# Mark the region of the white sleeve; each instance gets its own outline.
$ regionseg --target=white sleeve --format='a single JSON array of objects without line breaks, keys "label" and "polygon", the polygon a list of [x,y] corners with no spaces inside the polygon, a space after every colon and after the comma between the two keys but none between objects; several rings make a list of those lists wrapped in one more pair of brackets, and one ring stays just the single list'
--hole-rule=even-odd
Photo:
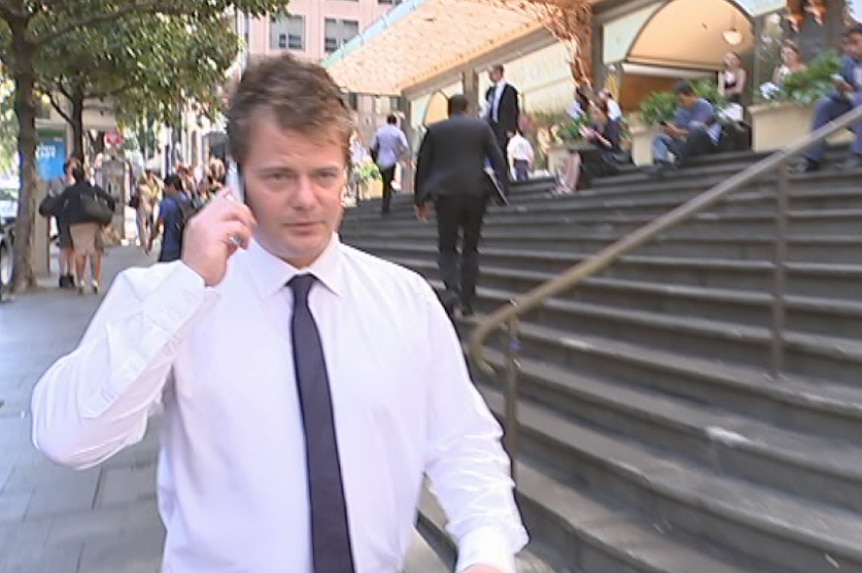
[{"label": "white sleeve", "polygon": [[32,437],[34,445],[54,462],[82,470],[97,464],[143,437],[150,409],[159,399],[184,336],[216,293],[204,287],[202,278],[181,262],[123,272],[115,281],[76,349],[53,364],[37,383],[32,396]]},{"label": "white sleeve", "polygon": [[457,541],[459,553],[456,571],[462,571],[474,565],[494,566],[507,573],[514,573],[514,555],[526,545],[528,538],[514,500],[509,459],[500,442],[502,431],[470,379],[459,340],[449,320],[433,292],[428,287],[426,295],[429,319],[428,341],[434,341],[429,347],[427,367],[429,390],[429,426],[426,447],[425,469],[436,495],[448,518],[448,530]]}]

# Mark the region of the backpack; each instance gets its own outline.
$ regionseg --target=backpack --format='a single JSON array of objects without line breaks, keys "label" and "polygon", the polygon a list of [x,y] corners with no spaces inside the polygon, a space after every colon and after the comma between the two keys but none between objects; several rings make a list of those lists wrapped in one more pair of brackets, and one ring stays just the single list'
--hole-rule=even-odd
[{"label": "backpack", "polygon": [[171,196],[167,198],[175,203],[181,214],[180,221],[176,228],[179,239],[180,251],[182,251],[184,232],[185,228],[189,221],[201,208],[192,199],[187,197],[183,200],[179,199],[175,196]]}]

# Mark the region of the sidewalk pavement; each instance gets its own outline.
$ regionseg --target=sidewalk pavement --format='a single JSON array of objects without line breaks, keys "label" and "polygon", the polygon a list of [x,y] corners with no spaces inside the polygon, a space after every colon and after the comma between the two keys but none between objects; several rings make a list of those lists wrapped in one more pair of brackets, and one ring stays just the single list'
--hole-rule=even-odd
[{"label": "sidewalk pavement", "polygon": [[[155,485],[157,450],[157,421],[153,420],[143,441],[121,452],[97,468],[78,472],[60,467],[47,460],[31,445],[30,434],[29,400],[33,387],[41,374],[58,358],[74,348],[101,300],[101,296],[79,296],[76,292],[45,288],[0,306],[0,573],[159,573],[164,533],[156,508]],[[151,264],[152,260],[135,247],[118,247],[110,250],[104,264],[103,293],[118,273],[126,268]],[[428,549],[417,538],[408,560],[407,572],[434,571]]]}]

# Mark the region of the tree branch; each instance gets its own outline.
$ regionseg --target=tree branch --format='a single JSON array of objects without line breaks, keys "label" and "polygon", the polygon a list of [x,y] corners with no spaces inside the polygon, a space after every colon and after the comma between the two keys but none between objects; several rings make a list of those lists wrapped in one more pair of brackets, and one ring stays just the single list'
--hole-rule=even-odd
[{"label": "tree branch", "polygon": [[33,39],[32,44],[37,48],[54,41],[78,29],[114,21],[129,14],[162,13],[168,15],[183,15],[192,11],[174,5],[164,0],[139,0],[141,1],[128,4],[111,11],[97,13],[75,20],[68,20],[49,33],[44,33]]},{"label": "tree branch", "polygon": [[63,109],[59,102],[55,99],[54,95],[49,92],[47,96],[51,105],[64,120],[71,125],[72,123],[72,119],[70,115]]}]

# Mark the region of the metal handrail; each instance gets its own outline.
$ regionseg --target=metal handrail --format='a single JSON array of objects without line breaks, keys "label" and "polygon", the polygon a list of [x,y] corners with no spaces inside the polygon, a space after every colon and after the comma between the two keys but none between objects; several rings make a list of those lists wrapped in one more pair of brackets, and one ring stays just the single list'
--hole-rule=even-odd
[{"label": "metal handrail", "polygon": [[785,258],[788,199],[787,194],[787,163],[834,134],[862,120],[862,107],[858,107],[813,132],[787,148],[776,152],[631,233],[566,271],[498,309],[477,325],[470,338],[469,353],[472,363],[487,374],[496,372],[485,359],[484,343],[491,334],[504,324],[508,324],[510,340],[506,355],[506,364],[508,369],[505,417],[506,447],[514,457],[517,437],[516,411],[517,389],[517,361],[519,317],[543,305],[547,299],[576,286],[588,278],[600,272],[630,252],[640,247],[660,234],[694,217],[727,196],[763,176],[775,171],[780,171],[776,227],[779,241],[776,251],[773,327],[772,369],[774,378],[779,378],[783,354],[781,335],[784,317],[783,304],[783,284],[786,278]]}]

